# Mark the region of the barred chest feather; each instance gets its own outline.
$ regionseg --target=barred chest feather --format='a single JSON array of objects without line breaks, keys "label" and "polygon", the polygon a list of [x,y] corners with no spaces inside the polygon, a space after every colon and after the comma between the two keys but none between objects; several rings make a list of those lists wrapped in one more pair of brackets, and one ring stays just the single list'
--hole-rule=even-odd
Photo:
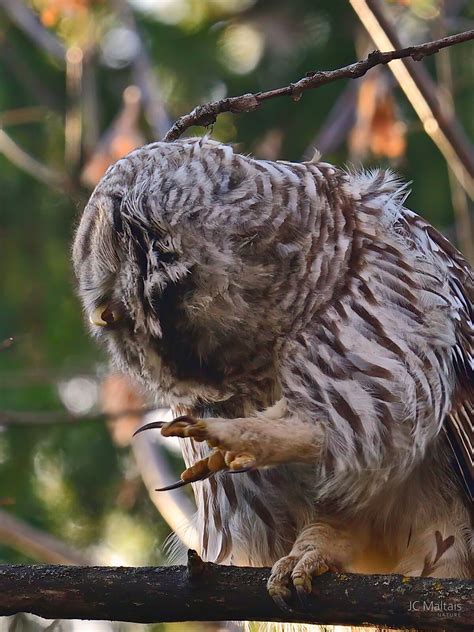
[{"label": "barred chest feather", "polygon": [[[472,495],[473,457],[473,276],[468,263],[433,227],[404,207],[407,190],[390,171],[348,173],[318,160],[302,164],[258,160],[235,153],[232,148],[206,139],[187,139],[173,143],[156,143],[135,151],[111,168],[89,201],[76,237],[74,257],[84,309],[90,314],[105,299],[121,317],[107,333],[107,344],[118,365],[133,374],[177,410],[185,409],[195,416],[223,417],[230,425],[235,418],[256,416],[270,428],[276,423],[274,413],[267,416],[267,406],[280,406],[288,443],[296,442],[301,428],[315,427],[323,444],[315,462],[287,463],[243,473],[221,473],[194,484],[204,557],[226,563],[270,564],[289,551],[305,524],[322,519],[328,524],[351,525],[367,551],[378,540],[381,558],[399,555],[408,542],[428,542],[424,527],[450,534],[454,515],[458,559],[466,559],[465,493]],[[188,465],[205,455],[207,448],[184,439],[183,452]],[[417,561],[395,569],[423,568],[424,552]]]}]

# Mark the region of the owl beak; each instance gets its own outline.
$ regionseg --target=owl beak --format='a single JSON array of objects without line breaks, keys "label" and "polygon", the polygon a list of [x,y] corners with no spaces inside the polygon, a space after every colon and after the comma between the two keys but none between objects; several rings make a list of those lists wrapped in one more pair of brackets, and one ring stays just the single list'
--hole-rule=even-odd
[{"label": "owl beak", "polygon": [[116,323],[118,319],[118,313],[109,306],[107,305],[102,305],[97,307],[90,313],[89,318],[91,324],[101,327],[109,326]]}]

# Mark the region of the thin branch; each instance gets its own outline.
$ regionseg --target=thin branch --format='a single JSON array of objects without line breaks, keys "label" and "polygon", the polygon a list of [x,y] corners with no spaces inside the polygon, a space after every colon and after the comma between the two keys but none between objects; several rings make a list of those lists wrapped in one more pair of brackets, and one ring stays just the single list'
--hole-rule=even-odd
[{"label": "thin branch", "polygon": [[81,421],[102,421],[106,418],[111,421],[134,415],[141,417],[148,413],[156,410],[156,407],[145,407],[142,409],[125,409],[112,414],[107,414],[95,411],[78,414],[74,414],[69,411],[64,409],[43,411],[18,411],[0,410],[0,426],[13,425],[45,425],[61,423],[77,423]]},{"label": "thin branch", "polygon": [[132,443],[132,449],[138,469],[149,494],[150,499],[162,517],[186,547],[192,546],[196,547],[198,543],[198,534],[192,523],[192,518],[195,512],[195,508],[184,492],[180,489],[159,493],[156,490],[169,484],[176,476],[170,468],[164,455],[164,447],[153,442],[152,436],[143,434],[135,439]]},{"label": "thin branch", "polygon": [[71,184],[66,176],[52,168],[43,164],[29,154],[18,145],[4,130],[0,129],[0,152],[11,162],[20,169],[27,173],[34,178],[45,184],[63,192],[71,189]]},{"label": "thin branch", "polygon": [[4,111],[0,113],[0,126],[10,126],[27,124],[44,120],[46,113],[44,106],[27,106]]},{"label": "thin branch", "polygon": [[31,64],[27,63],[18,50],[18,46],[14,46],[8,38],[4,38],[0,43],[0,56],[3,68],[5,69],[18,85],[21,85],[22,89],[28,92],[35,101],[37,101],[48,110],[50,110],[58,114],[62,114],[63,106],[59,95],[55,93],[47,83],[40,77]]},{"label": "thin branch", "polygon": [[[122,422],[108,427],[114,443],[121,446],[130,445],[140,474],[149,494],[150,499],[158,511],[186,548],[195,548],[198,543],[197,531],[191,521],[196,509],[182,489],[158,494],[156,489],[164,487],[177,477],[173,472],[165,453],[164,438],[159,433],[151,432],[143,433],[133,438],[133,434],[142,424],[142,412],[136,412],[122,417]],[[111,373],[102,380],[100,398],[102,410],[108,417],[115,416],[127,408],[143,409],[146,399],[142,389],[128,377],[119,373]],[[154,410],[153,419],[167,416],[169,408]]]},{"label": "thin branch", "polygon": [[196,125],[207,126],[212,125],[216,120],[218,115],[224,112],[240,113],[255,110],[265,100],[283,96],[289,96],[296,101],[300,99],[304,91],[316,88],[343,78],[355,79],[362,76],[375,66],[399,59],[408,58],[419,61],[425,57],[436,53],[443,48],[474,39],[474,29],[422,44],[388,52],[373,51],[366,59],[335,70],[327,71],[313,71],[298,81],[287,86],[267,91],[226,98],[198,106],[190,113],[179,118],[164,137],[164,141],[172,141],[177,139],[189,128]]},{"label": "thin branch", "polygon": [[[445,115],[446,110],[438,88],[425,68],[406,58],[402,61],[395,61],[389,67],[421,121],[427,134],[431,137],[451,167],[457,179],[463,188],[470,196],[474,198],[474,150],[454,117]],[[352,6],[376,46],[388,49],[399,49],[401,44],[392,23],[388,20],[380,3],[375,0],[349,0]],[[473,38],[474,30],[459,34],[466,37],[463,42]],[[455,35],[436,41],[445,41],[459,36]]]},{"label": "thin branch", "polygon": [[[470,262],[474,265],[474,238],[473,227],[469,212],[469,202],[467,194],[458,181],[451,166],[448,161],[446,164],[448,173],[456,228],[456,238],[460,248]],[[450,50],[446,49],[436,57],[436,66],[439,79],[439,83],[444,95],[444,106],[446,117],[456,117],[456,111],[454,99],[454,88],[453,73],[451,61]],[[456,7],[454,2],[449,11],[445,3],[442,3],[441,7],[443,16],[454,16],[460,11],[461,5]],[[443,19],[441,20],[438,30],[444,31]],[[438,34],[444,35],[445,31]]]},{"label": "thin branch", "polygon": [[65,49],[59,39],[48,30],[42,26],[34,12],[26,6],[24,2],[20,0],[0,0],[0,7],[2,7],[13,23],[25,33],[36,45],[59,61],[64,62]]},{"label": "thin branch", "polygon": [[0,509],[0,542],[33,558],[38,560],[56,564],[88,565],[93,563],[93,560],[86,555],[74,549],[54,536],[49,535],[19,519],[8,512]]},{"label": "thin branch", "polygon": [[394,628],[413,628],[433,632],[448,629],[453,632],[473,630],[474,606],[472,599],[472,582],[465,580],[402,577],[398,575],[374,575],[324,574],[313,581],[313,593],[303,603],[292,597],[288,609],[282,611],[272,600],[265,589],[270,569],[221,566],[202,562],[192,550],[189,556],[188,567],[133,568],[37,566],[0,566],[0,617],[21,612],[30,612],[46,618],[111,620],[141,622],[251,620],[301,622],[325,624],[374,625]]},{"label": "thin branch", "polygon": [[155,139],[163,138],[171,124],[162,96],[158,78],[144,43],[142,35],[129,4],[123,0],[115,0],[114,3],[118,14],[125,25],[135,34],[138,44],[138,51],[132,63],[132,70],[134,82],[140,88],[145,116],[153,132]]}]

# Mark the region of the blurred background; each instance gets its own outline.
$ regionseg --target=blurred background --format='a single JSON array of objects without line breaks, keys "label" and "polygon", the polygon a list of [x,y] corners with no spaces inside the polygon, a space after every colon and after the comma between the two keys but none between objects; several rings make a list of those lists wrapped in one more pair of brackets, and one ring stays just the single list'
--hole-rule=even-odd
[{"label": "blurred background", "polygon": [[[193,510],[192,496],[182,490],[159,495],[153,489],[175,481],[182,467],[175,444],[163,445],[154,433],[145,433],[131,443],[131,434],[141,422],[168,414],[166,410],[151,412],[151,402],[122,376],[110,375],[106,357],[87,337],[70,266],[70,243],[81,209],[108,165],[139,145],[162,138],[176,117],[209,100],[287,85],[311,70],[337,68],[365,56],[371,50],[423,42],[474,27],[474,3],[464,0],[30,0],[0,0],[0,524],[0,563],[91,563],[113,565],[166,564],[163,544],[171,531],[177,531],[185,546],[193,546],[194,532],[185,526]],[[356,81],[339,81],[304,94],[298,104],[285,97],[269,101],[250,114],[220,116],[211,135],[261,158],[295,160],[309,159],[317,146],[325,160],[340,164],[390,166],[413,183],[408,205],[431,221],[472,258],[472,147],[469,140],[474,136],[474,61],[471,43],[447,49],[421,63],[378,68]],[[135,630],[146,626],[82,622],[60,624],[64,630]],[[45,622],[18,617],[0,621],[0,630],[45,629]],[[165,624],[152,629],[171,631],[212,629],[208,626]],[[192,128],[188,134],[203,134],[203,128]]]}]

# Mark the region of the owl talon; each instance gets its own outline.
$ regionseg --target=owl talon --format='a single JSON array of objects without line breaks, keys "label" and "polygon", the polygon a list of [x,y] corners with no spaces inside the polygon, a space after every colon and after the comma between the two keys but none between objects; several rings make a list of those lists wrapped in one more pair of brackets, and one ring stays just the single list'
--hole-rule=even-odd
[{"label": "owl talon", "polygon": [[296,590],[300,594],[305,594],[303,593],[310,594],[312,591],[312,584],[311,577],[306,575],[307,576],[301,576],[293,577],[293,584]]},{"label": "owl talon", "polygon": [[228,465],[230,470],[235,471],[248,471],[253,468],[256,464],[256,459],[250,454],[242,453],[235,456]]},{"label": "owl talon", "polygon": [[197,420],[191,417],[187,416],[180,416],[164,425],[161,430],[161,434],[166,437],[175,436],[185,438],[189,436],[188,433],[191,427],[197,424]]},{"label": "owl talon", "polygon": [[278,561],[273,567],[267,586],[270,596],[277,595],[290,594],[288,587],[290,580],[297,593],[300,603],[307,601],[312,592],[313,577],[321,575],[330,570],[335,570],[335,567],[319,553],[315,550],[304,551],[306,552],[286,556]]},{"label": "owl talon", "polygon": [[276,586],[267,589],[270,596],[280,609],[286,612],[291,610],[287,603],[287,602],[291,597],[291,593],[289,589],[282,586]]},{"label": "owl talon", "polygon": [[155,491],[160,492],[165,491],[169,491],[180,488],[181,487],[186,485],[191,481],[186,481],[180,480],[178,481],[162,488],[156,488]]},{"label": "owl talon", "polygon": [[156,422],[151,422],[143,425],[136,430],[133,434],[132,437],[134,437],[138,434],[144,431],[152,429],[160,429],[164,427],[167,423],[168,422],[160,421],[154,421]]}]

